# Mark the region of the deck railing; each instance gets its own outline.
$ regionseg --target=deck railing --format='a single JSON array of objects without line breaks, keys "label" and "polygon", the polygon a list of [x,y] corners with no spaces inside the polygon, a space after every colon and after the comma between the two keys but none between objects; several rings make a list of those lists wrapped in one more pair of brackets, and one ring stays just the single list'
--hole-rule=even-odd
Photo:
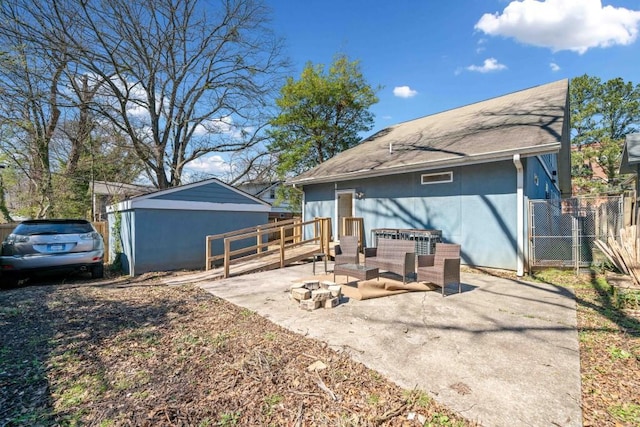
[{"label": "deck railing", "polygon": [[[283,221],[273,224],[266,224],[216,235],[206,236],[206,270],[210,270],[215,262],[223,261],[224,277],[229,277],[230,267],[232,262],[246,261],[279,253],[280,267],[284,267],[288,261],[287,252],[304,245],[318,244],[318,249],[313,248],[314,252],[323,253],[328,257],[331,237],[331,218],[316,218],[312,220],[303,222],[298,219]],[[212,245],[216,240],[223,240],[223,254],[212,255]],[[255,240],[255,245],[244,245],[239,248],[232,248],[234,242]],[[306,226],[313,230],[313,235],[303,240],[303,230]],[[278,232],[279,238],[269,241],[263,237]]]},{"label": "deck railing", "polygon": [[359,217],[343,217],[342,220],[343,221],[342,226],[343,234],[349,236],[357,236],[358,238],[359,248],[362,250],[364,243],[364,238],[363,240],[364,232],[364,225],[363,218]]}]

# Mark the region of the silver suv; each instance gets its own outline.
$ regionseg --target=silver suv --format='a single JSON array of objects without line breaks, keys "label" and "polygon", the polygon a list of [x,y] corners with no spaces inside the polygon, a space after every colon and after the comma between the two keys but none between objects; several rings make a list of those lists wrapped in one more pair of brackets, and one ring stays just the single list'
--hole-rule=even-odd
[{"label": "silver suv", "polygon": [[0,257],[1,281],[6,284],[13,283],[32,272],[39,271],[51,271],[57,269],[70,269],[84,271],[90,271],[92,278],[103,278],[104,243],[102,237],[89,221],[83,220],[53,219],[52,220],[29,220],[21,222],[3,242]]}]

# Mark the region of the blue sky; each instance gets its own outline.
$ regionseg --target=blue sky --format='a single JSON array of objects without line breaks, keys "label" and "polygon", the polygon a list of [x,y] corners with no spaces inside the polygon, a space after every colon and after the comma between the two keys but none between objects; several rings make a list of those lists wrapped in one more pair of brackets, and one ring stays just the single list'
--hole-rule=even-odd
[{"label": "blue sky", "polygon": [[285,38],[286,52],[293,62],[292,75],[297,78],[307,61],[329,65],[337,53],[344,53],[351,59],[361,61],[362,70],[369,84],[384,86],[378,93],[380,102],[371,108],[376,116],[375,126],[371,133],[393,124],[557,80],[588,74],[606,80],[617,77],[640,84],[640,43],[637,38],[640,27],[640,0],[548,0],[544,1],[470,0],[400,0],[394,1],[366,0],[266,0],[272,11],[274,30]]}]

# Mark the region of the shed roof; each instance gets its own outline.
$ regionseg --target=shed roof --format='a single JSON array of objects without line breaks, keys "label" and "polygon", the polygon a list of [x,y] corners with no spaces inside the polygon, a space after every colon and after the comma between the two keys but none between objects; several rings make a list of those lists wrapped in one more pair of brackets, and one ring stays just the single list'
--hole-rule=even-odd
[{"label": "shed roof", "polygon": [[499,97],[394,125],[371,136],[352,148],[343,152],[310,170],[288,181],[289,184],[305,185],[311,183],[330,182],[470,164],[512,159],[515,153],[523,157],[564,151],[563,162],[569,162],[569,143],[568,80],[564,79]]},{"label": "shed roof", "polygon": [[626,135],[625,142],[623,149],[622,158],[619,171],[622,174],[637,173],[637,165],[640,164],[640,133]]},{"label": "shed roof", "polygon": [[262,212],[270,212],[271,205],[264,201],[217,179],[213,178],[206,180],[140,195],[108,207],[107,212],[128,210],[138,208],[157,209],[217,211]]}]

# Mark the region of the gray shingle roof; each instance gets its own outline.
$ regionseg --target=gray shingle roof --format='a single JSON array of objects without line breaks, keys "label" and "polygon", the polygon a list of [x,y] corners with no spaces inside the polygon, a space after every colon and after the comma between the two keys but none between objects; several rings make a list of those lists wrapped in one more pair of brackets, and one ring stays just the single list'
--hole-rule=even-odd
[{"label": "gray shingle roof", "polygon": [[302,185],[311,183],[340,181],[355,178],[385,175],[477,163],[511,159],[515,153],[524,157],[533,155],[560,152],[562,145],[568,154],[569,147],[568,80],[565,79],[454,109],[394,125],[371,136],[352,148],[343,152],[312,169],[288,181],[288,183]]},{"label": "gray shingle roof", "polygon": [[622,158],[619,171],[621,174],[636,173],[637,171],[637,165],[640,164],[640,133],[627,135],[623,149]]}]

